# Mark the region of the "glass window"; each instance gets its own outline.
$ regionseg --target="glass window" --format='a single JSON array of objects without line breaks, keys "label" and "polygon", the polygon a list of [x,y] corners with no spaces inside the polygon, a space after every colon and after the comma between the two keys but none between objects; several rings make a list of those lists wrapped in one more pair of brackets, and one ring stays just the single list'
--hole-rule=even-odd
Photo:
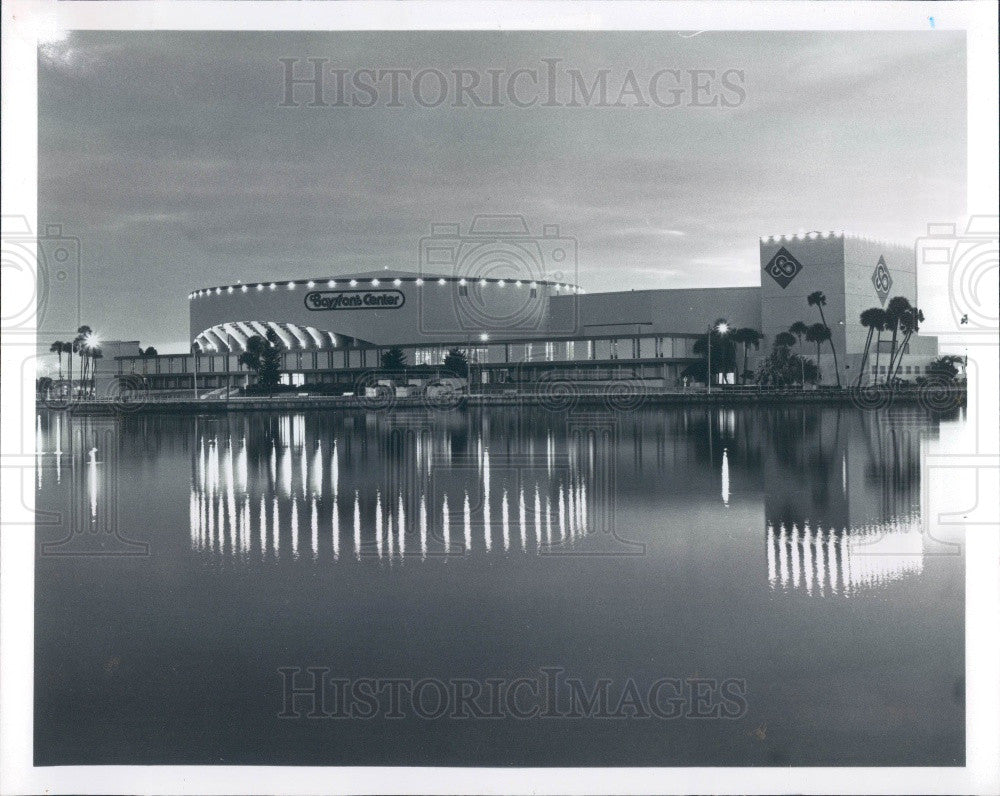
[{"label": "glass window", "polygon": [[639,339],[639,358],[646,359],[651,359],[657,357],[656,346],[657,338],[649,337],[644,337]]},{"label": "glass window", "polygon": [[611,341],[606,339],[599,339],[594,341],[593,340],[594,352],[594,358],[598,360],[606,360],[612,358]]}]

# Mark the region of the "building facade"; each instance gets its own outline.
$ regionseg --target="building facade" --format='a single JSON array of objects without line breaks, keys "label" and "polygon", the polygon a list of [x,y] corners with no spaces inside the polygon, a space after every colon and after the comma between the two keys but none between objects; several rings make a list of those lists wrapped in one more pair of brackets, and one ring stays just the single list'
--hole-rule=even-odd
[{"label": "building facade", "polygon": [[[770,350],[776,336],[797,321],[827,324],[833,345],[821,345],[819,356],[802,341],[802,354],[818,360],[823,384],[856,382],[869,331],[858,320],[865,308],[886,307],[894,296],[904,296],[917,306],[914,249],[831,232],[760,239],[761,286],[634,290],[589,294],[571,280],[561,281],[564,271],[544,271],[544,263],[564,259],[566,243],[547,227],[547,235],[518,250],[488,237],[470,249],[466,240],[445,234],[424,239],[420,262],[450,266],[450,270],[412,272],[383,270],[311,279],[229,284],[200,288],[189,295],[191,352],[150,357],[118,357],[117,374],[141,376],[151,389],[191,389],[197,370],[199,386],[207,389],[246,385],[252,376],[237,361],[251,337],[275,335],[282,345],[282,369],[291,384],[349,384],[366,372],[379,368],[384,351],[400,347],[409,366],[440,367],[448,349],[460,348],[475,368],[476,383],[497,384],[558,379],[592,381],[632,379],[666,390],[681,384],[686,367],[703,359],[694,346],[720,318],[732,329],[746,327],[761,331],[764,339],[750,361],[753,370]],[[937,352],[936,339],[913,335],[903,358],[903,378],[918,376]],[[817,290],[825,297],[821,308],[808,300]]]}]

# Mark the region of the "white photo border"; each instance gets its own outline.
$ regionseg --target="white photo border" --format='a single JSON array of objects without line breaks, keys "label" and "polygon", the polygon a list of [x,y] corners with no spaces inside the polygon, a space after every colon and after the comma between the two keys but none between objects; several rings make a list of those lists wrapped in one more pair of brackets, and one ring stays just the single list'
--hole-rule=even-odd
[{"label": "white photo border", "polygon": [[[469,793],[778,793],[994,793],[1000,791],[997,751],[1000,747],[1000,510],[996,491],[978,494],[977,512],[989,522],[969,527],[966,539],[966,766],[961,768],[642,768],[532,769],[226,766],[32,766],[34,552],[33,507],[34,385],[11,378],[36,346],[31,335],[2,342],[2,491],[0,530],[0,792],[9,793]],[[951,30],[966,30],[968,75],[968,215],[997,213],[997,16],[994,2],[644,2],[255,2],[68,2],[13,0],[3,5],[2,166],[2,212],[37,221],[37,39],[52,30],[646,30]],[[969,386],[969,416],[979,430],[966,467],[985,469],[983,483],[996,485],[998,468],[997,356],[989,355],[978,372],[979,384]],[[929,499],[948,503],[940,481]]]}]

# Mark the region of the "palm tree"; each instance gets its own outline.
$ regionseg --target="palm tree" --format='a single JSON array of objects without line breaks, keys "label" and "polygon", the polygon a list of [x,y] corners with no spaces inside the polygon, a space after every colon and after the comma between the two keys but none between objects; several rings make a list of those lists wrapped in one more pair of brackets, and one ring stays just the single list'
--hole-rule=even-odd
[{"label": "palm tree", "polygon": [[257,386],[267,388],[269,395],[273,392],[273,388],[279,383],[281,375],[281,364],[280,341],[273,329],[267,332],[267,338],[257,335],[251,336],[247,341],[245,351],[241,353],[238,359],[238,363],[257,373]]},{"label": "palm tree", "polygon": [[909,300],[902,296],[894,296],[889,302],[886,308],[887,326],[892,332],[892,339],[890,353],[890,365],[887,372],[887,377],[891,375],[892,365],[896,357],[897,341],[901,321],[904,316],[913,309]]},{"label": "palm tree", "polygon": [[790,348],[796,344],[796,339],[794,335],[788,332],[782,332],[777,334],[774,341],[774,348]]},{"label": "palm tree", "polygon": [[929,363],[926,368],[926,372],[928,376],[936,376],[941,377],[949,381],[953,381],[959,373],[958,365],[964,364],[964,357],[953,355],[944,355]]},{"label": "palm tree", "polygon": [[49,351],[58,355],[58,366],[59,380],[62,381],[62,356],[64,349],[64,343],[61,341],[55,341],[51,343]]},{"label": "palm tree", "polygon": [[87,325],[81,325],[77,331],[77,336],[74,340],[76,347],[81,359],[81,380],[85,385],[87,377],[87,359],[89,354],[88,339],[93,333],[92,329]]},{"label": "palm tree", "polygon": [[72,393],[73,371],[73,357],[75,342],[63,342],[63,353],[67,353],[68,367],[68,371],[67,375],[69,384],[70,393]]},{"label": "palm tree", "polygon": [[860,387],[869,356],[871,343],[876,330],[881,331],[885,326],[885,311],[879,307],[872,307],[862,312],[860,316],[860,322],[863,327],[868,329],[867,337],[858,375],[857,386]]},{"label": "palm tree", "polygon": [[72,359],[73,355],[77,355],[80,357],[81,381],[86,377],[82,372],[83,366],[83,350],[82,337],[78,335],[71,343],[70,370],[71,391],[72,389]]},{"label": "palm tree", "polygon": [[755,349],[758,349],[763,336],[759,331],[750,327],[743,327],[737,329],[731,333],[731,338],[734,343],[743,345],[744,358],[741,382],[745,385],[748,371],[748,353],[751,346]]},{"label": "palm tree", "polygon": [[831,333],[828,327],[821,323],[817,323],[809,327],[806,334],[806,340],[816,344],[816,362],[817,366],[821,366],[821,344],[830,340]]},{"label": "palm tree", "polygon": [[827,334],[826,341],[829,341],[833,354],[835,366],[835,373],[838,387],[841,386],[839,371],[839,364],[836,349],[832,342],[832,335],[826,323],[823,308],[826,304],[826,299],[825,294],[821,291],[816,291],[807,296],[807,303],[811,306],[816,306],[820,312],[822,325],[827,329]]},{"label": "palm tree", "polygon": [[796,336],[801,344],[809,328],[807,324],[800,320],[795,322],[790,326],[788,331]]},{"label": "palm tree", "polygon": [[99,347],[90,348],[89,356],[91,363],[91,384],[90,393],[92,397],[96,395],[96,361],[103,358],[103,353]]},{"label": "palm tree", "polygon": [[901,366],[902,357],[907,349],[908,345],[913,334],[919,331],[919,326],[924,320],[924,314],[916,307],[912,307],[902,314],[899,320],[899,328],[903,335],[895,360],[890,362],[889,371],[889,375],[898,376],[898,372]]},{"label": "palm tree", "polygon": [[392,371],[400,371],[405,370],[406,364],[406,355],[400,347],[391,347],[382,353],[381,358],[381,366],[383,370]]},{"label": "palm tree", "polygon": [[464,378],[468,378],[468,360],[466,355],[458,348],[452,348],[447,353],[443,360],[443,368],[456,376]]},{"label": "palm tree", "polygon": [[[795,322],[790,326],[788,331],[796,336],[799,346],[799,360],[801,364],[808,360],[805,357],[802,349],[804,337],[807,337],[809,326],[800,320]],[[800,381],[803,387],[806,381],[805,376],[805,369],[803,365],[801,370]]]}]

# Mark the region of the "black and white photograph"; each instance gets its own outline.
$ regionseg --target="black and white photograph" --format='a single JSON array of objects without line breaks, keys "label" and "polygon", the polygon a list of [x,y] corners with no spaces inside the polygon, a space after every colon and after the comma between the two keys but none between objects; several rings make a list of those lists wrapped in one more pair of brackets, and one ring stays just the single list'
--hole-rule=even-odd
[{"label": "black and white photograph", "polygon": [[995,793],[1000,786],[1000,445],[998,439],[997,13],[994,3],[549,3],[21,2],[3,6],[3,595],[0,772],[4,793]]}]

